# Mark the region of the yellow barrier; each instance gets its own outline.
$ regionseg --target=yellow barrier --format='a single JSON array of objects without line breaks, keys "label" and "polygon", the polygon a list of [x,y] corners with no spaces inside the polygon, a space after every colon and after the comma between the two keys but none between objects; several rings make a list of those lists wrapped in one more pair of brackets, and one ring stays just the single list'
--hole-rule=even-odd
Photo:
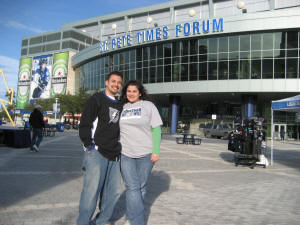
[{"label": "yellow barrier", "polygon": [[5,111],[13,127],[15,127],[15,124],[12,119],[4,103],[6,103],[10,105],[12,105],[13,104],[14,90],[13,88],[11,89],[8,88],[8,86],[5,75],[4,74],[3,70],[0,69],[0,74],[2,74],[5,86],[8,94],[10,94],[10,101],[5,100],[0,98],[0,100],[2,107]]}]

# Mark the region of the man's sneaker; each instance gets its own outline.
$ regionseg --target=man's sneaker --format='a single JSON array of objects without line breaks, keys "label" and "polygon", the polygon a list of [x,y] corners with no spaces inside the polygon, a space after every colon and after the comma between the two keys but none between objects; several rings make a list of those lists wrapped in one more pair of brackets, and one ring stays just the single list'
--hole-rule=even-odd
[{"label": "man's sneaker", "polygon": [[30,147],[30,152],[35,152],[34,148],[32,147]]},{"label": "man's sneaker", "polygon": [[33,148],[35,152],[39,152],[39,148],[35,145],[33,145]]}]

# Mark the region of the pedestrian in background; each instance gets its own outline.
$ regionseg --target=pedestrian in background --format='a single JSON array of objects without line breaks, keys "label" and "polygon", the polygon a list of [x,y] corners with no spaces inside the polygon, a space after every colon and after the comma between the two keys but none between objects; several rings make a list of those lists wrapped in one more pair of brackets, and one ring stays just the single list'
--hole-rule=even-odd
[{"label": "pedestrian in background", "polygon": [[[121,90],[123,76],[120,72],[114,71],[109,74],[105,82],[106,88],[103,92],[95,94],[88,99],[84,107],[79,128],[79,135],[84,147],[83,171],[84,169],[83,186],[79,207],[79,215],[77,221],[77,225],[102,224],[100,225],[109,224],[115,206],[122,192],[122,180],[120,170],[120,160],[121,145],[119,141],[120,130],[119,127],[119,119],[122,108],[122,104],[114,97]],[[94,214],[99,197],[100,195],[100,210],[95,219],[92,218]]]},{"label": "pedestrian in background", "polygon": [[281,129],[280,132],[280,136],[282,141],[284,141],[285,132],[284,129]]},{"label": "pedestrian in background", "polygon": [[141,82],[134,80],[130,80],[122,90],[121,100],[125,103],[120,120],[120,139],[122,147],[121,156],[121,173],[126,186],[126,214],[127,224],[134,225],[145,225],[144,203],[148,178],[155,162],[160,158],[161,125],[163,124],[159,113],[155,105],[150,101],[146,91]]},{"label": "pedestrian in background", "polygon": [[30,115],[29,122],[32,128],[32,133],[31,146],[30,151],[35,152],[39,152],[39,147],[41,142],[43,138],[42,133],[43,129],[45,126],[43,118],[42,109],[41,105],[36,105],[33,111]]}]

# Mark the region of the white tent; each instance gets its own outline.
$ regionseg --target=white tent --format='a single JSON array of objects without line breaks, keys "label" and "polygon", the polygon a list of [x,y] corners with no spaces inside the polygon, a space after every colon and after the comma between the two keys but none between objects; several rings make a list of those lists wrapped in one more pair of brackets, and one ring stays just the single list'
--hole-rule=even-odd
[{"label": "white tent", "polygon": [[273,141],[274,137],[273,124],[273,113],[275,110],[278,111],[296,112],[300,112],[300,95],[299,95],[292,97],[275,101],[272,101],[271,114],[271,165],[273,165]]}]

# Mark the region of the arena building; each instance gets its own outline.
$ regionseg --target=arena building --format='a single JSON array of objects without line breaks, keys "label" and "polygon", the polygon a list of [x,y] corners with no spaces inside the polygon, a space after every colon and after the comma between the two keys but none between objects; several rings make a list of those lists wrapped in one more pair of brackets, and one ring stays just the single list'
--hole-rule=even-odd
[{"label": "arena building", "polygon": [[[171,133],[175,133],[178,126],[196,124],[197,128],[211,121],[212,114],[216,116],[216,122],[232,122],[236,114],[240,114],[244,118],[256,116],[265,118],[265,123],[270,131],[271,101],[293,96],[300,93],[300,53],[299,49],[300,13],[300,0],[246,0],[242,1],[230,0],[179,0],[111,14],[65,24],[58,30],[23,38],[22,43],[18,91],[18,106],[23,107],[33,98],[49,98],[58,93],[68,93],[75,94],[81,87],[88,91],[103,89],[106,76],[110,71],[119,70],[124,74],[125,80],[137,79],[142,81],[158,106],[166,126],[170,127]],[[298,122],[300,116],[289,113],[275,112],[274,129],[278,134],[280,129],[284,129],[290,138],[299,138],[299,129]],[[42,79],[43,75],[34,76],[45,61],[49,74],[47,82]]]}]

